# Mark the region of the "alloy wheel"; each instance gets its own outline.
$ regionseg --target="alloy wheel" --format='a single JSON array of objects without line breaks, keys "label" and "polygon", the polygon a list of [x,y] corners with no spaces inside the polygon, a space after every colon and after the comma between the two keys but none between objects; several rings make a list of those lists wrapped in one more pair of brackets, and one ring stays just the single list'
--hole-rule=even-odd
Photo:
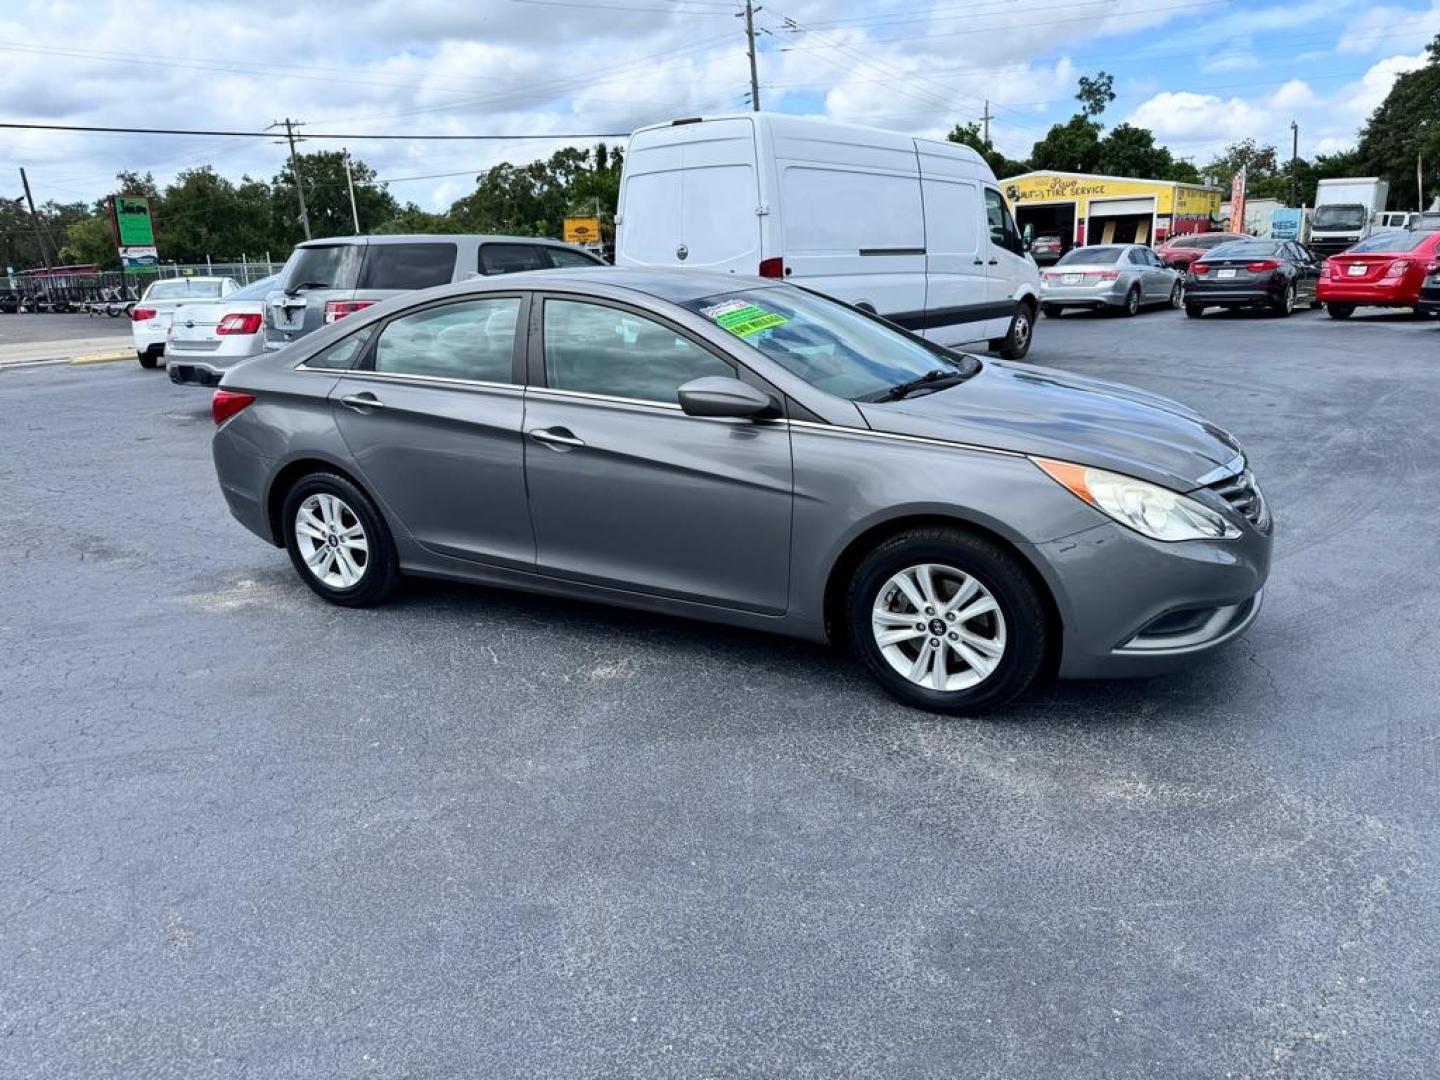
[{"label": "alloy wheel", "polygon": [[320,582],[332,589],[351,589],[361,581],[369,565],[369,542],[360,519],[346,502],[334,494],[319,492],[306,498],[297,511],[294,525],[296,543],[305,567]]},{"label": "alloy wheel", "polygon": [[951,692],[971,689],[993,673],[1005,655],[1007,637],[1005,620],[992,593],[974,577],[947,565],[928,563],[910,567],[891,576],[880,589],[872,608],[871,623],[875,643],[890,666],[910,682],[934,691]]},{"label": "alloy wheel", "polygon": [[1173,286],[1170,298],[1170,307],[1177,310],[1183,307],[1184,297],[1183,287],[1181,283],[1177,281]]}]

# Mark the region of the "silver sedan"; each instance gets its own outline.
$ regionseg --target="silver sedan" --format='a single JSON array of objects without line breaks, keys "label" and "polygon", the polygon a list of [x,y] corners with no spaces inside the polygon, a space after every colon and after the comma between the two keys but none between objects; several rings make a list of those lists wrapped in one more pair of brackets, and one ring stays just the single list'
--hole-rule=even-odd
[{"label": "silver sedan", "polygon": [[1042,310],[1047,317],[1057,317],[1066,308],[1110,309],[1134,316],[1145,305],[1164,305],[1178,309],[1183,305],[1182,274],[1163,264],[1153,250],[1142,244],[1110,244],[1075,248],[1042,274],[1041,290]]}]

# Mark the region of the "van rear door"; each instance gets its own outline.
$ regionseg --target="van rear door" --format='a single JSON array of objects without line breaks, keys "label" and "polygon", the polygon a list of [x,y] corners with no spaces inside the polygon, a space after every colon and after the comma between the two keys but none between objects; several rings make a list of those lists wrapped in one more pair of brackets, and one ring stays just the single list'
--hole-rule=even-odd
[{"label": "van rear door", "polygon": [[625,163],[615,264],[619,265],[698,268],[756,275],[761,259],[761,225],[754,124],[747,118],[680,123],[642,131],[633,136]]},{"label": "van rear door", "polygon": [[974,163],[917,140],[924,208],[926,259],[926,316],[922,334],[928,339],[948,346],[983,339],[985,329],[980,322],[987,314],[987,265],[982,253],[980,188]]}]

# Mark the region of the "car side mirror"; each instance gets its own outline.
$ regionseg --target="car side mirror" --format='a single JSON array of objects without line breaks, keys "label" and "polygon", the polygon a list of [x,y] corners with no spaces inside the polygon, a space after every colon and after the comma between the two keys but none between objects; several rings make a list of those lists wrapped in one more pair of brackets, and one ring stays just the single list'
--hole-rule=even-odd
[{"label": "car side mirror", "polygon": [[679,405],[686,414],[699,417],[766,419],[780,415],[779,405],[771,396],[748,384],[731,377],[710,376],[695,379],[678,388]]}]

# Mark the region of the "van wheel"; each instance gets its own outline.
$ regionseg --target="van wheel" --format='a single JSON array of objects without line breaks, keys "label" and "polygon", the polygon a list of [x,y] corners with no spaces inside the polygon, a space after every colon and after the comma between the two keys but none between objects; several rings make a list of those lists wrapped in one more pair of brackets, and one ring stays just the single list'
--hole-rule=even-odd
[{"label": "van wheel", "polygon": [[1018,307],[1005,337],[989,343],[991,350],[1003,358],[1016,361],[1024,359],[1028,355],[1033,337],[1035,313],[1035,307],[1030,302],[1022,302]]},{"label": "van wheel", "polygon": [[880,544],[858,567],[848,589],[846,614],[850,639],[866,667],[890,694],[909,706],[953,714],[971,714],[999,708],[1021,694],[1039,676],[1049,642],[1050,631],[1041,597],[1031,579],[1013,557],[987,539],[950,527],[929,527],[904,533]]}]

